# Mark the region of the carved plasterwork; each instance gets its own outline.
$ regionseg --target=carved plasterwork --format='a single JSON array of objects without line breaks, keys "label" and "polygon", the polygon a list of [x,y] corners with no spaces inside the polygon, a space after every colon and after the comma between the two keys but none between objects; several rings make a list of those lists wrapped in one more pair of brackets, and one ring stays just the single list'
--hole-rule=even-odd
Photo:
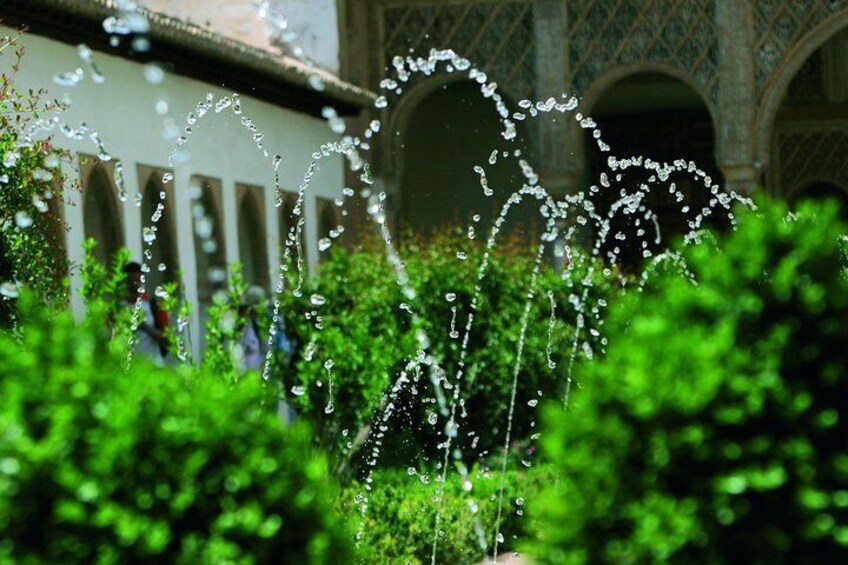
[{"label": "carved plasterwork", "polygon": [[701,0],[572,0],[567,3],[569,36],[569,62],[572,83],[577,93],[584,93],[598,77],[618,67],[631,66],[642,63],[672,67],[691,77],[708,99],[715,100],[717,96],[717,41],[713,2]]},{"label": "carved plasterwork", "polygon": [[825,181],[844,187],[848,187],[848,161],[845,157],[848,152],[848,131],[843,127],[837,126],[819,125],[777,129],[777,139],[779,170],[778,186],[775,187],[778,195],[787,197],[796,191],[813,182]]},{"label": "carved plasterwork", "polygon": [[383,6],[383,62],[388,67],[395,55],[407,56],[411,49],[417,56],[424,56],[432,48],[442,49],[449,48],[472,61],[474,65],[483,70],[512,96],[520,98],[532,96],[534,89],[534,51],[532,2],[521,0],[496,0],[456,3],[407,4]]},{"label": "carved plasterwork", "polygon": [[773,73],[778,70],[789,52],[802,38],[831,16],[848,8],[848,3],[844,0],[757,0],[753,3],[754,9],[754,44],[757,94],[761,96]]}]

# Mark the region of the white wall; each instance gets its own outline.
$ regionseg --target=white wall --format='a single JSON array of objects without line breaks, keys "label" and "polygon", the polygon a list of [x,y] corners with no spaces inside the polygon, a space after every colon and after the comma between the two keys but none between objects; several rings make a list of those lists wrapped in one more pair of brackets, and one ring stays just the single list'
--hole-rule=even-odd
[{"label": "white wall", "polygon": [[339,72],[339,49],[338,16],[336,6],[336,0],[275,0],[278,8],[288,20],[289,27],[297,33],[299,37],[293,42],[303,48],[306,55],[319,66],[336,74]]},{"label": "white wall", "polygon": [[[280,49],[274,45],[274,37],[280,35],[280,30],[276,28],[272,18],[262,19],[253,0],[140,0],[140,4],[150,9],[209,28],[220,34],[234,38],[250,45],[275,52]],[[271,0],[271,10],[280,14],[287,20],[289,30],[296,32],[298,37],[291,44],[303,49],[305,56],[319,66],[335,74],[339,73],[339,39],[336,0]]]},{"label": "white wall", "polygon": [[[47,88],[49,97],[61,98],[66,92],[72,97],[72,107],[65,115],[66,122],[75,127],[84,122],[98,132],[111,155],[122,162],[130,200],[122,206],[125,241],[136,259],[141,259],[141,209],[133,204],[133,197],[138,190],[137,164],[166,169],[175,142],[163,138],[163,118],[155,112],[157,100],[167,100],[173,119],[184,127],[184,118],[209,91],[218,96],[232,92],[202,82],[169,74],[161,85],[153,85],[145,79],[142,65],[98,52],[93,57],[107,79],[104,84],[95,84],[88,77],[74,88],[58,87],[53,81],[54,75],[85,67],[75,47],[33,35],[25,35],[21,41],[27,50],[18,77],[19,88]],[[232,113],[212,113],[196,125],[188,146],[189,160],[174,164],[174,180],[178,251],[187,297],[193,305],[197,305],[197,294],[191,202],[186,189],[193,174],[221,179],[223,185],[224,225],[228,261],[238,261],[236,183],[264,186],[269,260],[272,281],[276,281],[279,243],[274,195],[274,176],[270,161],[263,158],[247,132]],[[265,135],[264,144],[267,149],[284,157],[281,173],[281,185],[284,190],[296,192],[313,153],[322,143],[333,140],[334,136],[323,120],[285,109],[242,95],[244,114],[252,119]],[[344,164],[341,158],[332,157],[323,161],[310,189],[305,207],[308,261],[313,269],[318,257],[315,197],[337,198],[342,195]],[[82,213],[79,194],[71,194],[78,205],[65,207],[65,216],[71,227],[67,238],[69,258],[77,265],[81,261],[83,234]],[[56,144],[74,152],[96,155],[97,149],[91,142],[70,140],[57,131],[54,137]],[[79,282],[75,275],[72,279],[75,297]],[[193,335],[198,336],[199,324],[194,320]],[[76,297],[73,305],[78,312],[82,306]],[[78,179],[78,171],[68,170],[69,175]]]},{"label": "white wall", "polygon": [[257,9],[252,0],[140,0],[139,4],[155,12],[159,12],[203,27],[207,27],[220,34],[237,39],[250,45],[264,49],[273,50],[268,29],[265,22],[258,15]]}]

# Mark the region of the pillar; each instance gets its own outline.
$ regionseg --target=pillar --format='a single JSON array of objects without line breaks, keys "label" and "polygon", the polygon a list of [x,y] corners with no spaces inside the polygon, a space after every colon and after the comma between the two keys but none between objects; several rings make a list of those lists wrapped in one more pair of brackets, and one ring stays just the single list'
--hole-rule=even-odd
[{"label": "pillar", "polygon": [[755,151],[755,67],[753,43],[753,6],[751,0],[716,0],[716,26],[718,37],[719,80],[718,107],[718,127],[716,133],[716,160],[724,175],[727,188],[742,193],[749,193],[760,187],[762,179],[762,165],[757,159]]}]

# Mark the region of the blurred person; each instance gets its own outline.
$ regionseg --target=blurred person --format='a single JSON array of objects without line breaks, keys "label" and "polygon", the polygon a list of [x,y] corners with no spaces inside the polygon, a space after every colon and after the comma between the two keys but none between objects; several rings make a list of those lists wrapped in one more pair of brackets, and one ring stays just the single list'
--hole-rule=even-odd
[{"label": "blurred person", "polygon": [[147,293],[143,291],[143,277],[141,264],[135,262],[130,262],[122,268],[126,278],[125,295],[121,301],[130,308],[135,308],[136,303],[141,297],[140,318],[135,337],[135,350],[160,365],[164,363],[167,347],[167,341],[164,330],[168,326],[167,313],[160,309],[157,301]]},{"label": "blurred person", "polygon": [[245,329],[241,340],[241,344],[243,352],[241,370],[261,370],[264,362],[266,349],[262,334],[262,330],[259,320],[259,310],[265,306],[266,296],[264,289],[253,284],[243,293],[239,307],[239,317],[245,321]]}]

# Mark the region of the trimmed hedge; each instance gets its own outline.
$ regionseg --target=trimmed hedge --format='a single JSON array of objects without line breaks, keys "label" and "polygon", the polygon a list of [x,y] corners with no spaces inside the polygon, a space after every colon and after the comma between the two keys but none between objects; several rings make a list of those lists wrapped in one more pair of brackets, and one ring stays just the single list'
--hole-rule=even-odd
[{"label": "trimmed hedge", "polygon": [[0,562],[31,563],[163,563],[265,563],[274,561],[321,563],[350,557],[350,534],[333,510],[333,495],[325,459],[313,451],[308,430],[300,427],[283,429],[257,380],[247,379],[234,388],[214,378],[153,368],[139,360],[125,373],[123,356],[110,352],[101,326],[76,326],[69,315],[38,311],[31,297],[23,303],[24,322],[19,342],[7,333],[0,335]]},{"label": "trimmed hedge", "polygon": [[[426,485],[418,476],[410,476],[405,470],[395,469],[375,473],[359,547],[359,561],[363,563],[430,563],[435,530],[437,488],[443,485],[430,476]],[[501,480],[500,472],[475,469],[470,474],[474,489],[469,493],[464,490],[458,473],[448,475],[444,488],[445,495],[442,505],[437,563],[475,563],[491,557]],[[499,544],[499,554],[508,553],[517,546],[517,540],[532,527],[524,513],[524,498],[536,494],[550,479],[552,473],[543,466],[526,470],[507,470],[500,532],[504,539]],[[354,503],[354,497],[364,491],[362,485],[352,484],[346,491],[345,504],[351,512],[359,510]],[[480,547],[480,533],[485,539],[487,552]]]},{"label": "trimmed hedge", "polygon": [[719,237],[718,249],[704,244],[682,250],[698,286],[673,273],[658,273],[641,295],[634,295],[611,309],[607,325],[610,337],[609,355],[578,368],[582,387],[568,413],[552,406],[546,412],[542,451],[559,468],[562,480],[531,501],[530,510],[540,521],[538,540],[530,546],[540,563],[612,562],[617,563],[679,562],[684,563],[835,563],[848,561],[848,416],[845,405],[848,388],[848,291],[841,238],[846,232],[833,207],[805,208],[792,220],[781,205],[763,202],[758,214],[744,212],[737,232]]},{"label": "trimmed hedge", "polygon": [[[282,308],[290,331],[305,350],[314,341],[313,359],[300,358],[285,377],[285,389],[303,385],[307,394],[289,398],[318,425],[327,446],[345,452],[344,445],[380,412],[380,402],[408,360],[416,358],[419,329],[427,332],[430,353],[441,360],[451,383],[457,374],[464,330],[484,250],[479,241],[470,241],[462,235],[445,235],[425,243],[408,240],[400,249],[415,297],[404,296],[380,246],[349,252],[338,248],[321,266],[319,274],[308,283],[300,299],[285,292]],[[493,254],[481,290],[465,361],[462,395],[465,401],[459,441],[466,454],[494,454],[502,448],[522,317],[529,290],[535,250],[506,240]],[[571,343],[576,312],[568,299],[569,294],[582,292],[581,280],[585,277],[586,265],[583,257],[575,257],[575,266],[566,278],[546,264],[542,266],[533,297],[520,374],[513,437],[519,440],[532,434],[537,411],[527,401],[561,394],[570,347],[554,347],[552,358],[558,367],[550,369],[546,352],[551,312],[547,291],[552,290],[557,301],[553,343]],[[417,386],[408,386],[395,402],[395,416],[387,425],[393,430],[383,450],[383,459],[401,467],[434,457],[446,420],[441,416],[435,425],[427,421],[438,410],[429,376],[424,373]],[[589,298],[591,304],[611,293],[611,287],[598,276]],[[324,409],[329,400],[327,359],[332,359],[333,397],[334,411],[327,415]],[[420,317],[417,325],[401,305],[407,302]],[[317,307],[310,300],[316,294],[326,301]],[[314,329],[315,313],[321,317],[322,330]],[[452,307],[457,309],[451,337]],[[472,430],[478,434],[476,441],[465,434]],[[586,315],[587,326],[593,325],[592,315]],[[465,254],[465,260],[457,258],[457,251]],[[585,329],[586,339],[597,345]],[[339,433],[347,428],[349,437]]]}]

